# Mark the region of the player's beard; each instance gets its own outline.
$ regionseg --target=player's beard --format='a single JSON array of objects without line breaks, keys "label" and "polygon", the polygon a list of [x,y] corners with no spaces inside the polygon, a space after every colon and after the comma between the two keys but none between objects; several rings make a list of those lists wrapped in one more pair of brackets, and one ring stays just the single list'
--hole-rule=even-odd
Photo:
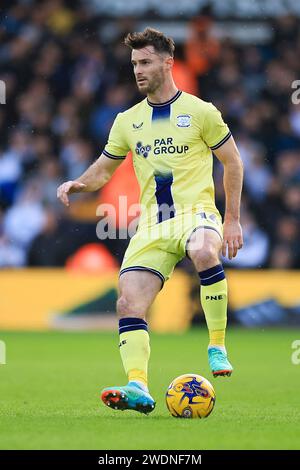
[{"label": "player's beard", "polygon": [[138,84],[138,87],[139,91],[144,95],[147,95],[155,93],[162,85],[164,81],[164,79],[163,74],[157,74],[156,76],[151,79],[146,79],[147,81],[145,85],[145,86],[140,87]]}]

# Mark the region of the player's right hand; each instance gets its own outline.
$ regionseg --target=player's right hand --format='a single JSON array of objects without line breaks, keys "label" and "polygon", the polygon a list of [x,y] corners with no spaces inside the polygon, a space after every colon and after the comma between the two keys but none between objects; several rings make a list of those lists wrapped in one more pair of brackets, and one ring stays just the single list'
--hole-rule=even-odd
[{"label": "player's right hand", "polygon": [[59,198],[64,205],[68,207],[70,204],[68,196],[69,194],[76,193],[83,191],[86,186],[86,185],[77,181],[67,181],[59,186],[57,190],[57,198]]}]

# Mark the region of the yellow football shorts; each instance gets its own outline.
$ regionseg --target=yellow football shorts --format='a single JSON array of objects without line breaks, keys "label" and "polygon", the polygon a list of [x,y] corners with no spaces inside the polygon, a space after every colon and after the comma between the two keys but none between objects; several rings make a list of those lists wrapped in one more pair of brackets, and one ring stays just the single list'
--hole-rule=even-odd
[{"label": "yellow football shorts", "polygon": [[207,212],[203,210],[195,213],[183,213],[155,225],[139,227],[136,233],[132,238],[126,251],[124,257],[120,272],[120,275],[128,271],[145,270],[152,272],[161,278],[162,284],[170,277],[177,263],[185,257],[187,245],[192,234],[196,232],[196,242],[189,246],[189,250],[194,249],[199,249],[203,241],[203,230],[196,230],[200,227],[216,231],[222,240],[223,234],[222,220],[220,214],[215,212]]}]

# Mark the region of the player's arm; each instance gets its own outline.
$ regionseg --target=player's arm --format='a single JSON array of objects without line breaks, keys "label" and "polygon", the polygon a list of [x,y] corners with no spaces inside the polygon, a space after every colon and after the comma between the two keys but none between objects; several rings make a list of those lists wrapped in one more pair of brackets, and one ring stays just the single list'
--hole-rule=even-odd
[{"label": "player's arm", "polygon": [[219,160],[223,164],[224,170],[224,176],[223,180],[225,193],[225,210],[223,232],[224,230],[223,239],[222,253],[225,257],[227,250],[229,259],[236,256],[238,249],[242,248],[243,242],[242,229],[240,223],[240,206],[243,178],[243,164],[233,137],[230,137],[226,142],[216,149],[214,149],[214,153]]},{"label": "player's arm", "polygon": [[96,191],[103,187],[109,180],[116,169],[122,161],[121,159],[113,159],[106,156],[102,153],[100,157],[78,178],[72,181],[68,181],[59,186],[57,190],[57,196],[65,206],[69,206],[69,195],[73,193],[86,192],[91,192]]},{"label": "player's arm", "polygon": [[122,113],[119,113],[116,118],[111,129],[106,146],[101,155],[79,178],[74,181],[69,181],[62,184],[57,190],[57,197],[67,206],[69,206],[69,194],[81,192],[91,192],[96,191],[103,187],[109,180],[116,169],[125,158],[129,150],[130,150],[124,134],[124,120],[122,117]]}]

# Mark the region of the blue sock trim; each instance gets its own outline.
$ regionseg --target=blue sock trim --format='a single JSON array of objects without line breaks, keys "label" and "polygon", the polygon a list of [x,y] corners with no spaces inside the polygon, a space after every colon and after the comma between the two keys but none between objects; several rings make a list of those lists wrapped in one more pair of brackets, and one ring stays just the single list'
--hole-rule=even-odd
[{"label": "blue sock trim", "polygon": [[130,331],[138,330],[142,329],[143,330],[148,331],[148,326],[147,322],[142,319],[141,319],[134,317],[130,317],[126,318],[123,318],[119,320],[119,334]]},{"label": "blue sock trim", "polygon": [[201,281],[201,285],[206,286],[211,285],[225,279],[225,275],[224,270],[222,264],[220,264],[215,266],[204,271],[198,273]]}]

